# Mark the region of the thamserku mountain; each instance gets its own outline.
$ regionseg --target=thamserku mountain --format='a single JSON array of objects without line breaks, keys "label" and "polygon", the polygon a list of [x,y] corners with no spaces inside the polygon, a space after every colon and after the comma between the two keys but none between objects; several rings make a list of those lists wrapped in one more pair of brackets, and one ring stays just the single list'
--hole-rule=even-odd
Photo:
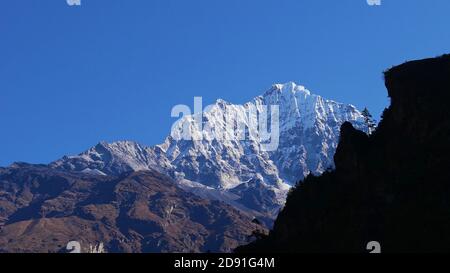
[{"label": "thamserku mountain", "polygon": [[[259,110],[261,105],[280,105],[279,129],[280,133],[278,149],[270,152],[262,150],[258,140],[249,139],[241,140],[237,137],[221,140],[205,138],[201,141],[193,140],[175,140],[172,136],[168,136],[163,144],[152,147],[146,147],[134,142],[126,141],[111,143],[100,143],[78,156],[67,156],[50,164],[52,168],[98,174],[117,175],[130,171],[155,170],[164,173],[176,180],[182,187],[205,197],[222,200],[239,208],[274,218],[283,204],[289,188],[309,174],[320,174],[325,170],[333,167],[333,158],[338,142],[340,125],[346,121],[351,122],[356,128],[367,131],[362,114],[352,105],[335,102],[313,94],[304,87],[291,82],[284,84],[277,84],[262,95],[243,105],[234,105],[219,99],[203,116],[203,121],[208,123],[213,129],[213,133],[217,134],[226,130],[226,115],[235,112],[237,117],[247,115],[247,109],[252,106]],[[198,131],[193,116],[185,116],[175,129],[175,133],[180,132],[185,121],[189,122],[190,135],[206,134]]]},{"label": "thamserku mountain", "polygon": [[213,133],[226,131],[226,115],[232,112],[242,117],[251,106],[261,111],[261,105],[279,105],[279,147],[274,151],[264,151],[258,140],[233,138],[222,140],[205,138],[201,140],[179,140],[173,136],[181,132],[184,122],[188,122],[192,134],[205,134],[199,130],[194,116],[184,116],[161,145],[147,147],[132,141],[122,141],[111,143],[102,142],[78,155],[66,156],[47,165],[35,165],[16,163],[7,168],[0,168],[0,238],[0,251],[61,251],[64,242],[86,234],[85,240],[103,242],[107,251],[144,252],[175,251],[179,252],[230,251],[239,245],[247,243],[254,230],[264,231],[270,226],[284,204],[288,190],[309,174],[319,175],[328,169],[334,168],[333,159],[339,139],[340,126],[347,121],[352,123],[355,128],[368,132],[367,126],[361,113],[354,106],[325,99],[313,94],[304,87],[291,82],[284,84],[276,84],[262,95],[243,105],[235,105],[219,99],[203,116],[202,122],[212,123]]}]

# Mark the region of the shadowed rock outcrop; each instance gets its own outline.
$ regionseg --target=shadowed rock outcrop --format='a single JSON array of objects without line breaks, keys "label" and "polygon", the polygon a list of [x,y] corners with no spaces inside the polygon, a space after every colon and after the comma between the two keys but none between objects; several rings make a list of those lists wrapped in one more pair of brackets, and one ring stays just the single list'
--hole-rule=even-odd
[{"label": "shadowed rock outcrop", "polygon": [[385,82],[391,102],[390,107],[384,111],[382,120],[377,130],[369,137],[354,128],[348,122],[341,126],[341,138],[335,156],[336,169],[318,177],[310,176],[303,181],[290,193],[285,207],[278,217],[269,236],[246,246],[238,248],[237,252],[368,252],[365,247],[369,241],[377,241],[381,244],[382,252],[450,252],[450,173],[448,169],[450,165],[450,112],[448,106],[450,99],[450,56],[446,55],[438,58],[409,62],[391,69],[385,72]]}]

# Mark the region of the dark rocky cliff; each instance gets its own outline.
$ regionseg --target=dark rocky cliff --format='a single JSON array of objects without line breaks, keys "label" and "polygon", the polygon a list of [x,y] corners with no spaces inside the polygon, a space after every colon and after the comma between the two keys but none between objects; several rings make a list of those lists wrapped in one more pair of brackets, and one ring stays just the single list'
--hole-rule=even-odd
[{"label": "dark rocky cliff", "polygon": [[269,236],[237,250],[239,252],[367,252],[366,245],[369,241],[379,241],[383,252],[450,252],[450,107],[450,54],[438,58],[409,62],[391,69],[385,72],[385,82],[391,102],[390,107],[384,111],[382,120],[377,130],[369,137],[346,123],[341,127],[341,139],[335,155],[336,169],[317,177],[309,176],[290,193],[285,207],[279,216]]}]

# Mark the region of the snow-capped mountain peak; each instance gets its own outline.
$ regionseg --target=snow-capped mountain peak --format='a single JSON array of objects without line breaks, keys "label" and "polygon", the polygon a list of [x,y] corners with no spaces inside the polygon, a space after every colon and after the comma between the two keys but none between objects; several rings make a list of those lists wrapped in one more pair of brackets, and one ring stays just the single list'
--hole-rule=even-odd
[{"label": "snow-capped mountain peak", "polygon": [[269,93],[277,92],[282,95],[289,94],[295,94],[299,92],[309,96],[310,95],[311,95],[310,91],[306,89],[307,88],[301,85],[298,85],[294,82],[286,82],[288,83],[280,84],[274,84],[271,89],[270,89],[262,96],[266,96],[271,94]]},{"label": "snow-capped mountain peak", "polygon": [[[204,190],[216,189],[220,192],[224,191],[233,192],[232,189],[244,183],[247,187],[240,187],[238,196],[235,189],[233,202],[246,202],[260,197],[261,187],[272,193],[266,196],[275,196],[272,206],[265,204],[265,208],[275,211],[277,206],[281,206],[286,192],[293,185],[310,173],[319,174],[333,166],[333,156],[338,143],[340,126],[344,121],[350,121],[357,128],[367,131],[362,115],[354,106],[325,99],[312,93],[303,86],[289,82],[284,84],[276,84],[262,95],[242,105],[235,105],[220,99],[202,114],[201,125],[197,124],[199,119],[192,115],[182,117],[174,126],[171,133],[162,144],[151,147],[147,147],[128,141],[109,143],[102,142],[80,155],[65,157],[53,163],[53,167],[79,171],[84,171],[116,175],[128,171],[155,169],[172,177],[184,185],[204,185]],[[250,137],[248,126],[255,118],[263,113],[264,106],[277,106],[279,110],[279,134],[277,149],[270,151],[262,149],[262,141],[257,137]],[[243,129],[236,125],[231,126],[234,131],[230,131],[229,119],[236,118],[248,127]],[[191,135],[196,137],[192,140],[187,140],[180,137],[187,129]],[[250,109],[256,109],[257,115],[253,116],[249,115]],[[252,192],[251,187],[256,187]]]},{"label": "snow-capped mountain peak", "polygon": [[67,170],[78,171],[100,174],[116,175],[127,172],[146,170],[160,170],[166,166],[162,160],[158,166],[155,162],[155,149],[144,146],[136,142],[130,141],[120,141],[109,143],[103,141],[79,155],[73,156],[66,156],[50,164],[53,168],[62,168]]}]

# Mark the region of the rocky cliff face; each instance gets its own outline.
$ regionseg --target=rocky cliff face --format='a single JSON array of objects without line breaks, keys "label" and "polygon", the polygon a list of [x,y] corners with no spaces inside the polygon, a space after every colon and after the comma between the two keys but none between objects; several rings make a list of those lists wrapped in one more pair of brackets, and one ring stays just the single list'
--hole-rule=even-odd
[{"label": "rocky cliff face", "polygon": [[285,207],[276,220],[274,228],[268,237],[237,250],[243,252],[367,252],[366,246],[369,241],[379,241],[383,252],[450,252],[450,175],[447,170],[450,165],[450,115],[447,104],[450,99],[450,55],[438,58],[409,62],[391,69],[385,73],[386,86],[391,100],[391,105],[385,112],[377,130],[369,137],[346,122],[341,128],[341,138],[334,158],[336,169],[317,177],[309,176],[290,193]]},{"label": "rocky cliff face", "polygon": [[79,241],[83,252],[88,251],[89,246],[103,243],[106,251],[111,252],[228,252],[251,239],[252,232],[256,230],[264,231],[264,227],[252,222],[253,219],[244,213],[220,202],[201,199],[177,187],[171,179],[154,171],[133,172],[117,177],[58,171],[44,166],[16,164],[8,168],[0,169],[0,252],[66,252],[66,246],[69,241]]}]

